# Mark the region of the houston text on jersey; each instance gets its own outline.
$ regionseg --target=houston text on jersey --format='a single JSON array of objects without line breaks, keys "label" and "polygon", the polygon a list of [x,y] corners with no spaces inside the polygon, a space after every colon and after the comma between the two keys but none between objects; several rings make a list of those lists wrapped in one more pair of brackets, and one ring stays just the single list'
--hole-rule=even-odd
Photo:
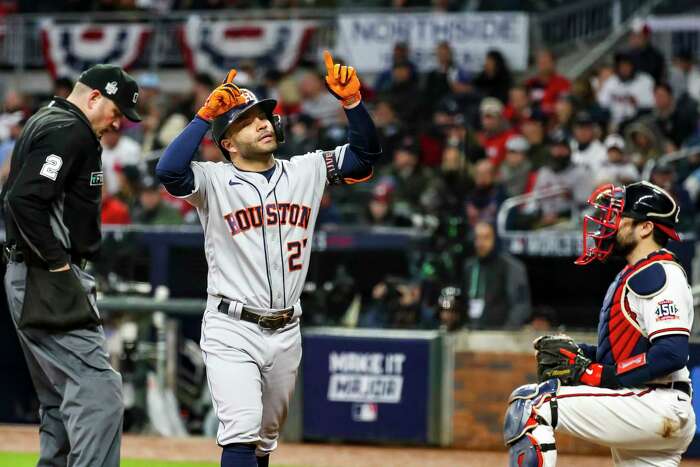
[{"label": "houston text on jersey", "polygon": [[274,203],[263,206],[259,205],[245,208],[229,213],[224,216],[230,231],[234,236],[251,228],[259,228],[264,224],[268,226],[280,224],[300,227],[306,229],[308,225],[311,214],[311,208],[307,206],[291,203]]}]

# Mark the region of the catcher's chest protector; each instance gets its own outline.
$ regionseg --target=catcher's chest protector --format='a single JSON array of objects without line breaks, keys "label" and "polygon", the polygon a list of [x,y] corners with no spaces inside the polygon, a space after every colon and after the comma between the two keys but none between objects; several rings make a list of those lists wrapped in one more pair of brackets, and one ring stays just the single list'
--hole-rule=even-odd
[{"label": "catcher's chest protector", "polygon": [[645,295],[650,295],[659,291],[665,284],[665,275],[660,277],[658,273],[659,268],[663,272],[660,261],[669,262],[678,262],[673,254],[664,250],[659,250],[633,266],[627,266],[618,275],[608,289],[601,309],[598,328],[598,343],[596,361],[603,364],[614,365],[633,356],[646,352],[649,347],[649,341],[642,333],[637,325],[635,311],[630,308],[627,296],[630,288],[644,288]]}]

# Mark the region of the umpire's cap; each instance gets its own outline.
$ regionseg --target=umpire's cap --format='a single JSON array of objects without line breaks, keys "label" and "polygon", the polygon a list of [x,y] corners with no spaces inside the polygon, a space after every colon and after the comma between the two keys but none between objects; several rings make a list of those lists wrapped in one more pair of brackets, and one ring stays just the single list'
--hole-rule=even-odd
[{"label": "umpire's cap", "polygon": [[653,222],[655,226],[670,238],[677,241],[680,239],[675,227],[678,222],[679,212],[679,207],[671,195],[658,186],[646,181],[641,181],[625,186],[624,204],[622,212],[623,216],[639,220],[648,220]]},{"label": "umpire's cap", "polygon": [[230,126],[245,113],[254,108],[261,108],[273,126],[277,142],[280,143],[284,141],[284,134],[279,115],[273,113],[278,101],[271,99],[266,99],[258,100],[254,93],[242,87],[241,92],[248,99],[246,103],[233,108],[213,120],[211,130],[212,137],[226,159],[230,161],[230,156],[227,150],[220,144]]},{"label": "umpire's cap", "polygon": [[78,81],[88,86],[101,92],[101,94],[114,102],[124,116],[131,121],[136,122],[141,121],[141,117],[136,111],[136,106],[139,95],[139,89],[136,80],[118,66],[106,64],[100,64],[92,67],[82,73],[78,79]]}]

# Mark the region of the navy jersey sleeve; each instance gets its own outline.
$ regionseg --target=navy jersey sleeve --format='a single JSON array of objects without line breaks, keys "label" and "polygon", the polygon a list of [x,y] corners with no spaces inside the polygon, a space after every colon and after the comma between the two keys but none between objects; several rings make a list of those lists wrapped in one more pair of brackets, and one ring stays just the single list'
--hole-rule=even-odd
[{"label": "navy jersey sleeve", "polygon": [[342,163],[338,168],[342,177],[351,182],[364,180],[371,176],[373,166],[381,156],[382,152],[376,128],[372,119],[363,103],[351,109],[344,109],[348,120],[348,147],[345,151]]},{"label": "navy jersey sleeve", "polygon": [[675,334],[660,337],[652,342],[651,346],[647,352],[645,359],[646,363],[628,372],[620,373],[618,372],[617,376],[622,387],[634,387],[653,380],[667,375],[682,368],[687,364],[689,353],[689,339],[687,335]]},{"label": "navy jersey sleeve", "polygon": [[176,196],[187,196],[195,189],[195,177],[190,165],[204,136],[209,129],[209,123],[196,116],[188,125],[168,146],[161,157],[156,167],[156,174],[161,183],[165,186],[168,192]]}]

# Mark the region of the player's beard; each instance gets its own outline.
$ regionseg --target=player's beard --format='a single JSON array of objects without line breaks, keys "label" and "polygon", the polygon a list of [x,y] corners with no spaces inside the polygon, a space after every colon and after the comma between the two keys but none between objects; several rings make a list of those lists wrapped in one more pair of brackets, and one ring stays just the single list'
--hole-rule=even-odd
[{"label": "player's beard", "polygon": [[618,256],[625,258],[637,247],[638,242],[636,241],[631,233],[626,236],[621,236],[619,232],[618,232],[615,239],[615,243],[613,249],[613,253]]}]

